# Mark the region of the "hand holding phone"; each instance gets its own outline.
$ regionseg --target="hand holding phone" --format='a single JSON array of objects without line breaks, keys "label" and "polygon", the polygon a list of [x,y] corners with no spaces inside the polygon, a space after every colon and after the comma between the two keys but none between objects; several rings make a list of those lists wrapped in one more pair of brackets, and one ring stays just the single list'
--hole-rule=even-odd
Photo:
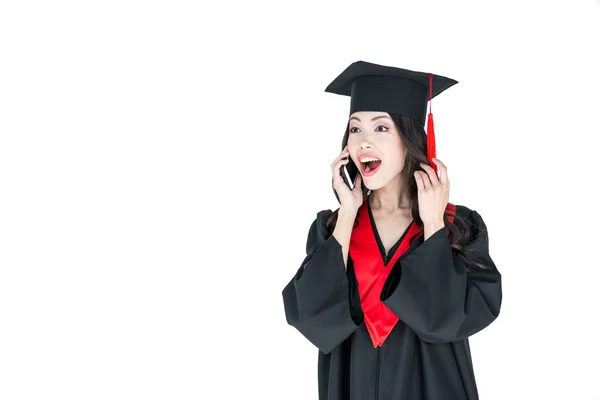
[{"label": "hand holding phone", "polygon": [[362,179],[357,167],[351,158],[347,146],[338,156],[331,165],[333,180],[333,186],[337,198],[341,205],[355,211],[359,208],[363,201],[363,197],[361,185]]},{"label": "hand holding phone", "polygon": [[342,177],[349,189],[354,189],[354,182],[359,172],[357,166],[349,156],[343,159],[349,161],[344,165],[342,166],[341,171]]}]

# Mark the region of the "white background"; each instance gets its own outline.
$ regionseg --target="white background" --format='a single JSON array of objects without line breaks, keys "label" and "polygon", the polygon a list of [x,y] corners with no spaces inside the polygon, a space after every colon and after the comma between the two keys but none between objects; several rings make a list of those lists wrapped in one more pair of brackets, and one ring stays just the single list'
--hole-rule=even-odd
[{"label": "white background", "polygon": [[213,2],[150,1],[56,2],[4,1],[0,6],[0,399],[317,399],[317,350],[285,321],[281,292],[304,258],[306,233],[318,210],[338,207],[331,189],[329,165],[339,152],[349,106],[348,98],[323,92],[326,85],[351,63],[360,60],[437,73],[460,82],[434,100],[438,156],[447,164],[452,182],[451,202],[478,210],[488,224],[492,256],[503,275],[504,300],[501,315],[495,323],[470,339],[481,399],[600,399],[599,263],[597,150],[600,127],[598,120],[600,1],[418,1],[383,2],[259,1]]}]

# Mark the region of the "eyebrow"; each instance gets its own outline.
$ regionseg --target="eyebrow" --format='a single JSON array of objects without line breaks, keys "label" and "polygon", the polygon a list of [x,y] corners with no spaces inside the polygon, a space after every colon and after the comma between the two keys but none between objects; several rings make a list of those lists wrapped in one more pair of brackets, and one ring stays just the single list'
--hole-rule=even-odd
[{"label": "eyebrow", "polygon": [[[371,119],[371,121],[374,121],[382,118],[386,118],[391,119],[386,115],[379,115],[381,116],[377,116]],[[354,116],[350,117],[349,121],[353,119],[357,120],[357,121],[361,122],[361,121],[358,117]]]}]

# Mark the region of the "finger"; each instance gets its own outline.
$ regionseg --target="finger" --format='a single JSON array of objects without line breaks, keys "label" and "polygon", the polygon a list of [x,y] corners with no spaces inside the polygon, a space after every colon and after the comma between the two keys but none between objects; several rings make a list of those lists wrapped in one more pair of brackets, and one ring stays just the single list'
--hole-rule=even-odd
[{"label": "finger", "polygon": [[332,162],[331,167],[332,168],[334,168],[337,163],[341,160],[345,159],[346,156],[343,154],[341,154]]},{"label": "finger", "polygon": [[362,177],[360,173],[358,174],[357,175],[354,183],[354,187],[353,190],[362,191],[361,185],[362,179]]},{"label": "finger", "polygon": [[334,187],[341,186],[346,186],[346,185],[341,173],[335,173],[335,171],[332,175],[332,179],[334,183]]},{"label": "finger", "polygon": [[430,178],[428,174],[422,171],[419,171],[420,174],[422,178],[423,182],[424,189],[427,190],[431,188],[432,186],[432,182],[431,184]]},{"label": "finger", "polygon": [[415,171],[415,175],[414,173],[416,184],[417,182],[418,191],[423,191],[424,189],[424,185],[423,180],[421,176],[420,171]]},{"label": "finger", "polygon": [[332,170],[333,174],[338,174],[338,176],[341,172],[341,167],[346,164],[351,160],[347,159],[342,159],[340,160],[339,160],[333,165]]},{"label": "finger", "polygon": [[346,149],[340,153],[332,163],[331,165],[332,169],[334,165],[340,160],[346,157],[349,157],[349,151]]},{"label": "finger", "polygon": [[346,147],[345,149],[343,149],[341,153],[336,157],[332,164],[332,165],[334,164],[341,159],[349,156],[349,152]]},{"label": "finger", "polygon": [[331,165],[332,169],[334,169],[342,162],[349,162],[350,158],[346,158],[341,155],[337,157]]},{"label": "finger", "polygon": [[429,165],[425,163],[421,163],[420,165],[425,171],[429,179],[431,186],[439,186],[440,184],[436,173],[433,168]]},{"label": "finger", "polygon": [[350,161],[342,159],[335,165],[332,171],[332,175],[335,176],[337,181],[342,183],[345,184],[345,182],[342,176],[344,173],[342,170],[342,166],[348,163]]},{"label": "finger", "polygon": [[441,184],[446,185],[450,184],[449,183],[447,169],[446,165],[440,160],[436,158],[432,159],[438,167],[438,169],[440,173],[440,180]]}]

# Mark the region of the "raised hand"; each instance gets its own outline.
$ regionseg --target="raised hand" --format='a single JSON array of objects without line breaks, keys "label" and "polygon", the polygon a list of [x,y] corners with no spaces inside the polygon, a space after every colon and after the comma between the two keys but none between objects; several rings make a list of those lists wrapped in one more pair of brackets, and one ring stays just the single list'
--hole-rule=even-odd
[{"label": "raised hand", "polygon": [[448,179],[447,168],[440,160],[434,158],[433,161],[437,166],[440,173],[440,177],[437,176],[434,170],[430,165],[423,163],[420,164],[425,171],[415,171],[415,178],[418,190],[418,197],[419,215],[425,227],[434,228],[438,229],[444,226],[443,218],[449,199],[449,195],[450,183]]},{"label": "raised hand", "polygon": [[362,177],[359,171],[354,183],[354,187],[351,191],[344,181],[341,175],[341,167],[349,162],[350,158],[346,160],[345,157],[350,157],[347,145],[331,164],[333,187],[337,194],[340,202],[340,208],[347,209],[348,211],[355,212],[359,209],[363,201],[363,196],[361,188]]}]

